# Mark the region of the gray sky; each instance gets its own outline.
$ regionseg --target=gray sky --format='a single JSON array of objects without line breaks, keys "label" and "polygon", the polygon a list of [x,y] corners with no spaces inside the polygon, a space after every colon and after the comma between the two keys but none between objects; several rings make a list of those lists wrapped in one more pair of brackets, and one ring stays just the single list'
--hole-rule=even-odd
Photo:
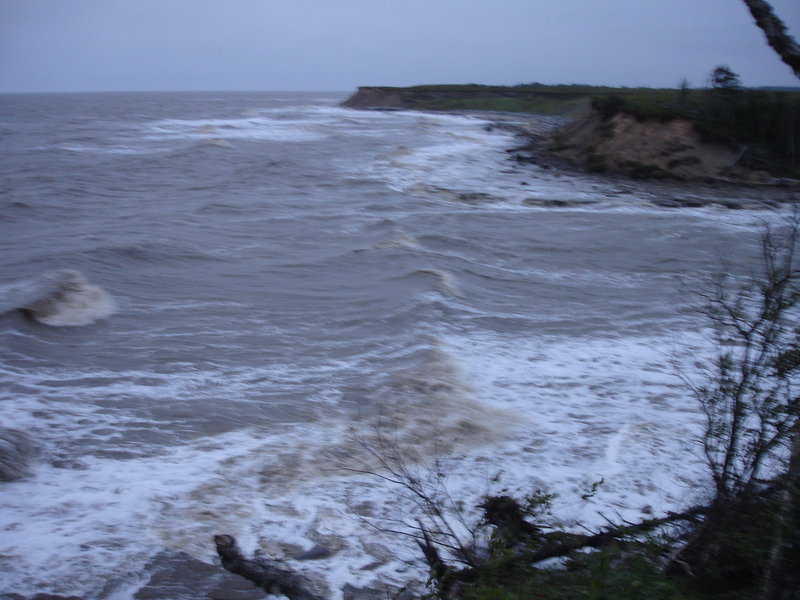
[{"label": "gray sky", "polygon": [[[0,0],[0,92],[41,91],[217,90],[351,90],[360,85],[408,85],[428,83],[513,84],[527,82],[662,86],[675,87],[685,76],[693,86],[704,86],[708,74],[717,64],[729,64],[747,86],[800,84],[769,47],[740,0]],[[774,7],[795,36],[800,39],[800,0],[771,0]]]}]

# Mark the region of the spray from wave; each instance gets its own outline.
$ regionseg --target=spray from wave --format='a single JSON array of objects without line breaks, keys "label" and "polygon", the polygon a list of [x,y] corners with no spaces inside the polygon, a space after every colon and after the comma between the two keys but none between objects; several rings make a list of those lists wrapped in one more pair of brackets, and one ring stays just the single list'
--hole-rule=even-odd
[{"label": "spray from wave", "polygon": [[0,314],[19,310],[39,322],[47,325],[60,327],[89,325],[106,318],[114,312],[115,304],[112,297],[99,286],[91,285],[83,274],[74,270],[60,270],[46,273],[37,278],[22,280],[0,287]]}]

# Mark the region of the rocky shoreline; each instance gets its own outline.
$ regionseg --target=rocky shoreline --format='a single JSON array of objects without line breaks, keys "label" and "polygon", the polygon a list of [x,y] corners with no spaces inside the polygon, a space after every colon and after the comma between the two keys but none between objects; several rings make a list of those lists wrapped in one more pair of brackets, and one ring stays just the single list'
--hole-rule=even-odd
[{"label": "rocky shoreline", "polygon": [[[781,205],[800,203],[800,181],[776,178],[763,178],[754,180],[732,177],[706,177],[690,179],[634,177],[625,171],[589,172],[591,176],[614,187],[616,195],[622,196],[636,193],[643,188],[647,189],[651,204],[667,208],[694,208],[708,206],[717,206],[729,209],[764,209],[775,208]],[[488,121],[487,128],[496,128],[514,133],[518,144],[506,150],[511,159],[519,165],[534,165],[542,169],[556,171],[566,176],[587,176],[587,168],[571,154],[552,149],[559,136],[574,122],[557,116],[485,111],[447,111],[447,113],[484,119]],[[527,204],[548,207],[560,207],[583,203],[560,200],[540,201],[536,200]]]},{"label": "rocky shoreline", "polygon": [[[488,129],[496,128],[514,132],[519,143],[507,152],[517,164],[529,164],[568,175],[583,176],[587,174],[618,187],[620,195],[633,192],[642,186],[653,192],[653,204],[673,208],[717,205],[732,209],[751,208],[767,208],[800,201],[800,181],[772,176],[768,173],[748,169],[746,153],[722,145],[704,142],[686,121],[678,119],[666,122],[641,121],[622,113],[606,119],[596,111],[587,108],[581,116],[571,120],[560,116],[478,110],[447,110],[430,112],[470,116],[486,120]],[[399,89],[365,87],[343,102],[341,106],[365,110],[409,110]],[[553,206],[563,205],[564,201],[554,201]]]}]

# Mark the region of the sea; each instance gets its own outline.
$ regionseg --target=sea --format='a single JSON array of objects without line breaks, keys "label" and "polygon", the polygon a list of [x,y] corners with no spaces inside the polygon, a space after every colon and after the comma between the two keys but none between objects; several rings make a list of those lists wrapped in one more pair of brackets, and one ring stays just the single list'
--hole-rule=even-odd
[{"label": "sea", "polygon": [[360,589],[386,594],[426,578],[427,568],[413,537],[423,516],[410,478],[441,503],[454,532],[467,536],[480,517],[478,505],[488,493],[521,497],[539,490],[555,494],[552,513],[564,523],[596,528],[611,520],[657,516],[701,500],[709,487],[700,444],[704,420],[687,383],[715,352],[695,297],[721,272],[744,277],[757,262],[759,231],[797,201],[797,191],[627,180],[518,159],[519,128],[551,124],[545,117],[357,110],[339,107],[347,93],[221,93],[17,94],[0,96],[0,459],[0,598],[31,598],[40,593],[87,599],[262,598],[263,592],[240,590],[218,565],[213,535],[232,534],[245,553],[283,561],[334,598],[352,597]]}]

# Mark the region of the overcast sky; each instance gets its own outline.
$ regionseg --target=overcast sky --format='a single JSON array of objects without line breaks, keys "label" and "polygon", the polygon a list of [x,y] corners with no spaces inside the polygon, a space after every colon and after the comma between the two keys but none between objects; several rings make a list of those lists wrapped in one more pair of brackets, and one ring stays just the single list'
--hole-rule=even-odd
[{"label": "overcast sky", "polygon": [[[708,74],[715,65],[728,64],[748,86],[800,84],[772,51],[740,0],[0,0],[0,92],[172,90],[351,90],[360,85],[410,85],[428,83],[516,84],[526,82],[634,85],[676,87],[685,76],[693,86],[704,86]],[[772,0],[772,4],[796,38],[800,37],[800,0]]]}]

